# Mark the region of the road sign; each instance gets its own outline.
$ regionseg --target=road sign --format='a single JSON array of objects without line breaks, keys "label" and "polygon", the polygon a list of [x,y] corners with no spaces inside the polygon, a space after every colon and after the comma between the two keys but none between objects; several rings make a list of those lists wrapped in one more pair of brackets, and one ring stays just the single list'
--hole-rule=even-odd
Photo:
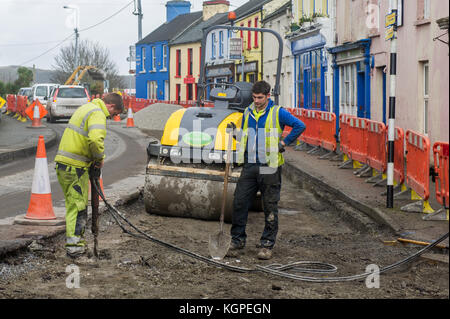
[{"label": "road sign", "polygon": [[385,32],[385,40],[387,41],[393,39],[394,35],[394,28],[392,25],[391,27],[387,28]]},{"label": "road sign", "polygon": [[230,47],[229,55],[229,59],[234,59],[238,60],[242,58],[242,39],[240,38],[230,38],[229,41],[229,49]]},{"label": "road sign", "polygon": [[28,106],[25,110],[26,115],[32,120],[33,120],[34,116],[34,107],[37,105],[39,109],[39,115],[41,119],[47,114],[47,110],[44,107],[40,102],[39,100],[36,100]]},{"label": "road sign", "polygon": [[389,13],[391,14],[386,15],[385,22],[385,27],[387,28],[395,24],[396,24],[397,21],[396,12]]},{"label": "road sign", "polygon": [[3,107],[6,102],[1,96],[0,99],[0,109]]}]

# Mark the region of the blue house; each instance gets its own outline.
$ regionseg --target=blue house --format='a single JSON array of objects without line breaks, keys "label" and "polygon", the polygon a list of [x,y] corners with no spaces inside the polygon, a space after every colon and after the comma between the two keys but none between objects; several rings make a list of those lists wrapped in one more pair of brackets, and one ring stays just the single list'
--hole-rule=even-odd
[{"label": "blue house", "polygon": [[169,100],[169,66],[170,58],[169,41],[185,30],[194,22],[201,17],[202,12],[196,12],[190,13],[190,1],[180,1],[174,0],[166,2],[166,9],[167,21],[145,37],[136,44],[136,97],[139,98],[165,100]]}]

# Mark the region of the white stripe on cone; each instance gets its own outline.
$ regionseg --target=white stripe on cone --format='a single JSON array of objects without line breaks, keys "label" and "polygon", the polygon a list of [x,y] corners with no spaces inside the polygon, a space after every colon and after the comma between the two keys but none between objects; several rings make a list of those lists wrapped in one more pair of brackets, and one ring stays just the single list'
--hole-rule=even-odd
[{"label": "white stripe on cone", "polygon": [[47,161],[47,158],[36,158],[35,163],[34,176],[32,184],[32,193],[37,194],[47,194],[51,193],[50,183],[49,176]]}]

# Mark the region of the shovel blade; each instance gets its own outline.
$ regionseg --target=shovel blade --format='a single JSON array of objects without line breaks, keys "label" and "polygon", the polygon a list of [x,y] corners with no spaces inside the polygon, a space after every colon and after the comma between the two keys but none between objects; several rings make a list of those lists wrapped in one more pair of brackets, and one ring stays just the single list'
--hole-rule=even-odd
[{"label": "shovel blade", "polygon": [[213,234],[212,233],[209,237],[209,245],[208,245],[210,256],[215,260],[222,260],[226,255],[230,246],[231,240],[231,236],[223,232],[218,231],[220,232]]}]

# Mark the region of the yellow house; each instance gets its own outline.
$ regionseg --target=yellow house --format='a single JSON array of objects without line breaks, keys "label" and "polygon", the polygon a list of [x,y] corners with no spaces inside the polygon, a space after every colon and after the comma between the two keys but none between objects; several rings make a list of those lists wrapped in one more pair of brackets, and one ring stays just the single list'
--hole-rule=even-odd
[{"label": "yellow house", "polygon": [[[262,37],[261,32],[249,31],[241,31],[237,34],[243,39],[243,54],[244,61],[240,60],[236,61],[236,76],[238,81],[244,81],[253,83],[262,79]],[[239,17],[233,24],[237,26],[248,27],[261,27],[261,22],[262,12],[258,7],[255,11],[243,17]],[[244,78],[242,74],[242,64],[244,64]]]}]

